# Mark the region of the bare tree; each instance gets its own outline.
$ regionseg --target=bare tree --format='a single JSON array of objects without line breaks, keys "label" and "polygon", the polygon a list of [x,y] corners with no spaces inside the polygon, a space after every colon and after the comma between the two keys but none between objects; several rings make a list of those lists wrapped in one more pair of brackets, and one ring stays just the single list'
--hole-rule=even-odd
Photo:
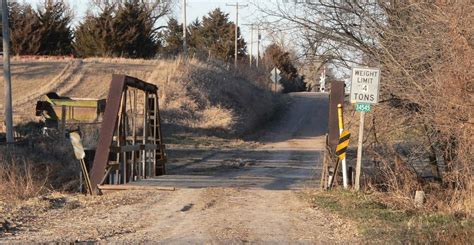
[{"label": "bare tree", "polygon": [[[399,1],[389,0],[355,1],[313,0],[298,4],[288,3],[276,3],[259,6],[274,30],[296,32],[303,50],[309,56],[319,56],[326,60],[330,60],[339,67],[349,68],[355,65],[378,66],[382,68],[381,103],[371,115],[368,138],[364,141],[371,146],[376,160],[383,154],[374,154],[381,149],[386,152],[398,142],[403,142],[401,148],[409,150],[399,152],[405,158],[404,162],[413,166],[420,162],[430,161],[435,178],[441,179],[446,190],[452,193],[447,200],[456,207],[466,210],[465,202],[472,190],[473,154],[472,137],[468,132],[474,131],[474,97],[473,90],[474,72],[472,68],[474,23],[474,6],[466,1],[455,1],[448,4],[441,1]],[[441,175],[439,169],[443,169]]]}]

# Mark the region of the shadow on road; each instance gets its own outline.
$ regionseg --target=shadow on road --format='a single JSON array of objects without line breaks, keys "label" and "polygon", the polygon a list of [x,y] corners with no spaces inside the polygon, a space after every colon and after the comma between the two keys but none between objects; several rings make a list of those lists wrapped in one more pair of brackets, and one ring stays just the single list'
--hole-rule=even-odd
[{"label": "shadow on road", "polygon": [[238,150],[211,152],[203,150],[173,150],[169,151],[169,155],[172,160],[168,165],[168,171],[167,175],[158,177],[153,179],[143,180],[136,183],[142,185],[148,185],[171,186],[179,188],[231,187],[238,187],[255,188],[273,190],[281,190],[298,189],[316,186],[319,180],[320,166],[320,152],[307,150],[302,151],[286,150],[258,150]]},{"label": "shadow on road", "polygon": [[136,182],[137,185],[171,186],[181,188],[231,187],[254,188],[272,190],[282,190],[301,189],[307,187],[314,187],[318,185],[321,169],[321,150],[324,146],[324,136],[327,131],[328,105],[328,98],[326,94],[314,93],[295,93],[290,95],[293,101],[286,112],[265,129],[255,136],[254,140],[264,144],[260,148],[250,149],[210,150],[184,149],[168,149],[169,162],[167,166],[167,175]]},{"label": "shadow on road", "polygon": [[291,105],[287,108],[286,112],[281,115],[265,129],[261,130],[260,134],[255,136],[254,140],[264,143],[284,142],[288,140],[303,139],[311,139],[317,137],[324,136],[328,130],[328,95],[320,93],[294,93],[290,95],[293,101]]}]

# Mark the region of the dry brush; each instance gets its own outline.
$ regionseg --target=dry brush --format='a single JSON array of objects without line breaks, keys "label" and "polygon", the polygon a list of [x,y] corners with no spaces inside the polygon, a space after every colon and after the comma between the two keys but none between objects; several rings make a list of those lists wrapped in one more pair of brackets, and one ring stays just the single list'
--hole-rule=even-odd
[{"label": "dry brush", "polygon": [[[472,214],[473,172],[473,138],[471,134],[474,130],[474,74],[472,65],[474,58],[474,5],[468,1],[336,1],[316,0],[298,4],[279,4],[262,8],[265,13],[280,20],[271,27],[300,34],[303,48],[324,60],[330,60],[338,67],[347,69],[356,66],[374,66],[382,68],[381,101],[367,119],[365,143],[368,150],[365,159],[377,165],[378,180],[375,184],[379,190],[389,191],[407,200],[413,199],[414,191],[422,189],[426,191],[429,203],[438,203],[430,207],[435,209]],[[420,164],[429,166],[428,171],[419,168]],[[437,182],[427,181],[428,174]],[[283,20],[288,24],[282,25]]]}]

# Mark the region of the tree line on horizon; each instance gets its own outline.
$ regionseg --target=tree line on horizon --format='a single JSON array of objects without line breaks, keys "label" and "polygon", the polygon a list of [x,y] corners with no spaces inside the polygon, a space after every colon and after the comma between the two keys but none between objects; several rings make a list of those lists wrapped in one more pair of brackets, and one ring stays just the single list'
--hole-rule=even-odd
[{"label": "tree line on horizon", "polygon": [[[79,57],[106,57],[147,58],[176,56],[183,52],[183,26],[175,19],[171,17],[165,26],[158,26],[156,22],[169,14],[167,10],[158,10],[164,6],[156,5],[152,6],[145,1],[136,0],[114,1],[92,1],[95,5],[96,9],[87,11],[86,15],[74,28],[72,24],[74,12],[63,0],[46,0],[35,9],[30,3],[14,1],[9,2],[9,19],[11,46],[13,55],[73,55]],[[229,15],[217,7],[201,19],[197,19],[187,27],[187,34],[188,52],[192,55],[206,55],[230,62],[234,57],[234,38],[235,24],[229,20]],[[238,56],[244,58],[247,54],[246,43],[238,27]]]},{"label": "tree line on horizon", "polygon": [[[12,55],[71,55],[84,58],[89,57],[157,58],[162,57],[167,58],[179,56],[183,51],[183,25],[174,18],[170,18],[164,26],[157,25],[158,21],[169,15],[171,11],[170,1],[158,1],[154,4],[140,0],[106,1],[98,0],[90,1],[96,9],[87,11],[86,16],[73,28],[72,23],[74,14],[72,10],[64,0],[46,0],[34,9],[30,3],[14,1],[9,2],[9,19],[11,46]],[[220,8],[216,8],[200,19],[196,19],[186,27],[187,37],[186,41],[189,55],[201,59],[217,59],[229,63],[234,60],[235,50],[235,24],[229,20],[229,14],[224,12]],[[277,66],[283,73],[282,83],[285,91],[300,91],[305,89],[303,78],[299,76],[297,71],[284,48],[272,43],[265,51],[263,55],[269,69]],[[241,35],[241,30],[237,26],[238,38],[237,42],[238,52],[238,57],[241,61],[248,59],[247,48],[247,43]]]}]

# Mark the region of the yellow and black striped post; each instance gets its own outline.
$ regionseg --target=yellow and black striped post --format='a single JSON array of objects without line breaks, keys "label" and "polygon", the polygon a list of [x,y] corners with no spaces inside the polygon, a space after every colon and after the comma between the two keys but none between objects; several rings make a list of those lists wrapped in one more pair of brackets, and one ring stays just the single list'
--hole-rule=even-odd
[{"label": "yellow and black striped post", "polygon": [[347,130],[343,130],[340,135],[339,142],[336,148],[336,154],[339,158],[341,160],[345,159],[346,155],[347,148],[349,144],[350,136],[350,132]]},{"label": "yellow and black striped post", "polygon": [[[339,139],[338,146],[341,142],[340,141],[340,139],[344,130],[343,112],[343,108],[342,104],[338,104],[338,117],[339,135]],[[340,157],[341,162],[343,182],[343,186],[346,190],[348,188],[348,184],[347,167],[346,161],[345,157],[341,158]],[[337,146],[336,148],[336,153],[337,151]]]}]

